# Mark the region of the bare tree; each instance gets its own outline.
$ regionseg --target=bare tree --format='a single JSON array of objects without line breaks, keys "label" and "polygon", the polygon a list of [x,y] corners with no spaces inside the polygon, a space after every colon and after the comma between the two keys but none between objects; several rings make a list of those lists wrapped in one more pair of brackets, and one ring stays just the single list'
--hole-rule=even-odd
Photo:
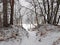
[{"label": "bare tree", "polygon": [[[43,0],[43,5],[45,12],[45,13],[47,16],[47,23],[50,24],[57,25],[57,20],[56,22],[57,16],[57,15],[59,8],[59,2],[60,4],[59,0],[56,0],[56,3],[57,3],[55,7],[56,8],[53,8],[54,4],[54,2],[55,0],[49,0],[51,1],[47,0]],[[46,7],[47,5],[47,9]],[[47,4],[46,5],[46,3],[47,3]]]}]

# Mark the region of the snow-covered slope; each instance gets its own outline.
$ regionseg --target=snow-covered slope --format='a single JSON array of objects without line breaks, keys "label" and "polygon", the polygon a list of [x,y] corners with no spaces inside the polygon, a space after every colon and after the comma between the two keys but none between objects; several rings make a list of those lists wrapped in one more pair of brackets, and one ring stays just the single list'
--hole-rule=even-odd
[{"label": "snow-covered slope", "polygon": [[[24,37],[28,38],[28,33],[23,27],[19,26],[15,25],[17,26],[13,26],[8,28],[1,28],[0,31],[0,45],[20,45],[22,41],[23,38],[24,40]],[[13,28],[12,29],[12,27],[13,27]]]},{"label": "snow-covered slope", "polygon": [[[29,30],[29,38],[24,38],[22,41],[21,45],[53,45],[53,44],[56,40],[60,38],[60,32],[51,32],[47,34],[48,35],[44,37],[42,36],[40,37],[36,36],[36,32],[35,31],[31,31],[31,33]],[[58,45],[57,43],[56,45]]]}]

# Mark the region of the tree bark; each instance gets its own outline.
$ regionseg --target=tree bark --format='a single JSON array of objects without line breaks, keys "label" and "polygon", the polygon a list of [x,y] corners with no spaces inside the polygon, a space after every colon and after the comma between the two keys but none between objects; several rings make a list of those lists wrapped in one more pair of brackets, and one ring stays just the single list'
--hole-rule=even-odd
[{"label": "tree bark", "polygon": [[13,14],[14,8],[14,0],[10,0],[11,10],[10,20],[10,24],[13,25],[13,16],[14,12]]},{"label": "tree bark", "polygon": [[48,24],[50,24],[50,11],[49,0],[47,0],[48,9],[47,20]]},{"label": "tree bark", "polygon": [[3,26],[6,27],[8,26],[8,22],[7,15],[7,0],[3,0]]}]

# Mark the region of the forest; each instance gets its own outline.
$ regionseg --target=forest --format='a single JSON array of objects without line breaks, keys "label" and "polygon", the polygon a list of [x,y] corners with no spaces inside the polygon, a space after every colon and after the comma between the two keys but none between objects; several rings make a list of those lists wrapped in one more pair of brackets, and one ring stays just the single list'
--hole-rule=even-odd
[{"label": "forest", "polygon": [[0,45],[60,45],[60,0],[0,0]]}]

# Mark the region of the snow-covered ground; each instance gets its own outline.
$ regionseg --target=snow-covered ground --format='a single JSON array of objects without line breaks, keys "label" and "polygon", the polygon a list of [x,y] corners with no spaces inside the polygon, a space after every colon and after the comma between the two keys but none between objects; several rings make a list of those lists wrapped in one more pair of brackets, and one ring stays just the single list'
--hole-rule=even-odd
[{"label": "snow-covered ground", "polygon": [[21,45],[52,45],[54,41],[56,41],[59,37],[60,39],[60,32],[52,32],[48,34],[45,38],[43,37],[42,36],[40,41],[39,42],[39,37],[36,36],[36,32],[32,31],[34,32],[29,32],[29,38],[24,38],[22,41]]},{"label": "snow-covered ground", "polygon": [[[22,41],[21,45],[53,45],[55,41],[55,45],[57,45],[59,44],[56,42],[60,37],[60,32],[59,31],[55,31],[58,30],[60,30],[60,29],[59,29],[55,26],[51,25],[49,26],[48,24],[45,28],[49,27],[47,28],[50,29],[48,28],[52,29],[53,31],[48,31],[46,32],[48,33],[43,36],[38,36],[40,35],[39,33],[37,37],[36,35],[37,31],[36,30],[34,31],[29,31],[27,30],[29,34],[29,38],[24,38]],[[44,26],[43,26],[39,27],[43,30],[46,30],[42,28],[44,28]],[[25,27],[28,26],[29,25],[25,25]],[[27,28],[28,28],[29,27],[27,27]],[[58,29],[55,29],[56,28]],[[60,43],[60,42],[59,41],[59,43]],[[53,30],[53,29],[54,29],[54,30]],[[56,43],[57,43],[57,44],[56,44]]]},{"label": "snow-covered ground", "polygon": [[[55,27],[51,25],[44,27],[44,26],[39,27],[42,28],[43,31],[43,28],[47,28],[48,27],[48,28],[51,27],[51,29],[54,27],[54,29],[57,28],[56,30],[50,31],[48,29],[47,33],[42,36],[40,36],[40,34],[38,34],[38,36],[36,36],[37,31],[36,30],[35,31],[33,31],[32,30],[30,31],[30,30],[28,30],[29,29],[29,27],[27,27],[28,25],[25,25],[26,29],[27,29],[27,31],[25,29],[21,30],[21,27],[19,27],[17,26],[20,31],[19,31],[20,33],[19,34],[23,34],[16,39],[13,38],[6,41],[0,41],[0,45],[59,45],[60,44],[60,32],[59,31],[55,31],[59,29],[56,26]],[[28,37],[26,36],[26,33],[28,34]],[[22,38],[20,39],[20,37]],[[17,29],[16,27],[15,27]],[[28,33],[27,33],[28,32]],[[22,37],[21,36],[22,36]]]},{"label": "snow-covered ground", "polygon": [[[17,26],[13,26],[8,28],[0,28],[0,45],[20,45],[22,41],[23,38],[24,40],[24,37],[28,38],[28,33],[23,27],[19,26],[15,25]],[[13,27],[13,28],[12,29],[12,27]]]}]

